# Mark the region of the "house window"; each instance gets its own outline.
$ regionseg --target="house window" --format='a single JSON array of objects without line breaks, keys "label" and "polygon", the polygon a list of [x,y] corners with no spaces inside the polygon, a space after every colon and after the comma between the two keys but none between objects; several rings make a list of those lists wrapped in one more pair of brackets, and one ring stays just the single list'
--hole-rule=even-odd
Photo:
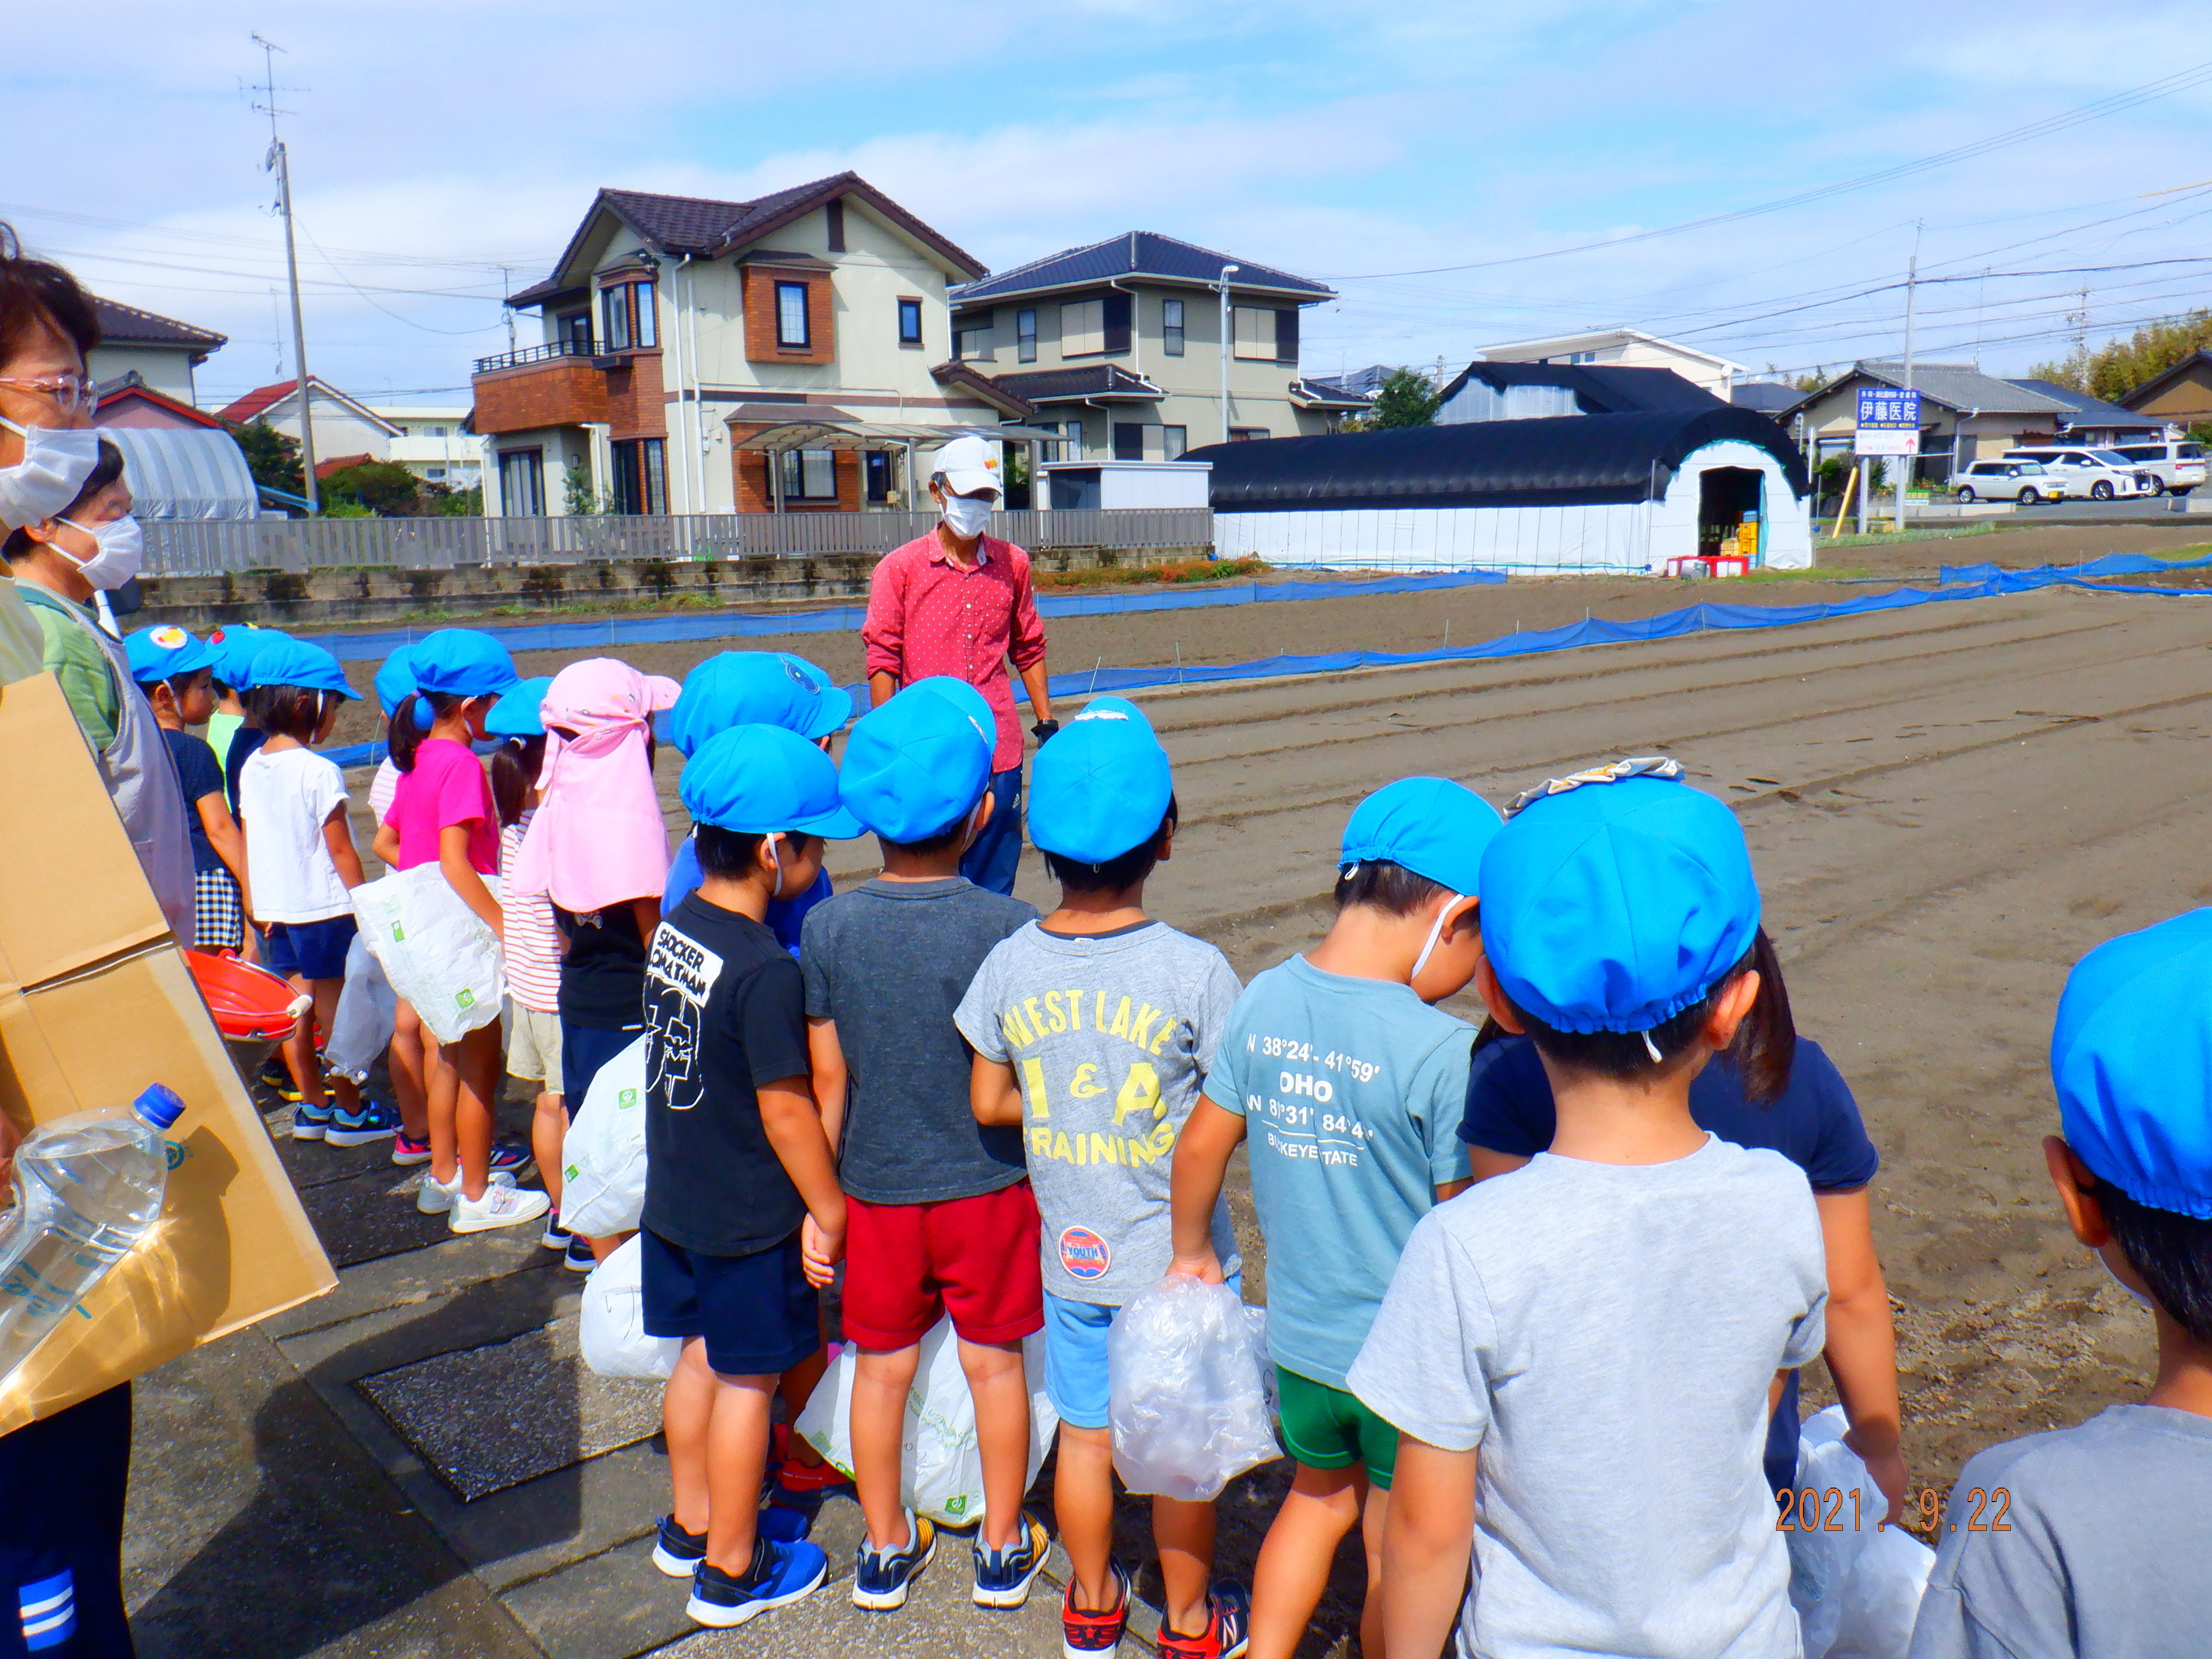
[{"label": "house window", "polygon": [[631,338],[629,322],[629,286],[626,284],[603,289],[600,295],[602,324],[600,337],[605,349],[611,352],[629,349]]},{"label": "house window", "polygon": [[1036,362],[1037,357],[1037,313],[1033,307],[1018,310],[1017,324],[1018,361],[1025,363]]},{"label": "house window", "polygon": [[592,322],[588,311],[567,314],[561,318],[556,325],[558,340],[568,346],[572,352],[588,354],[592,345]]},{"label": "house window", "polygon": [[1273,361],[1278,358],[1277,335],[1278,313],[1273,308],[1234,307],[1234,355],[1237,359]]},{"label": "house window", "polygon": [[1063,358],[1102,353],[1104,349],[1104,301],[1095,300],[1066,304],[1060,307],[1060,354]]},{"label": "house window", "polygon": [[447,476],[446,468],[440,466],[432,466],[425,469],[425,476],[431,480],[442,480]]},{"label": "house window", "polygon": [[808,285],[802,282],[777,281],[775,284],[776,321],[776,341],[779,347],[804,349],[811,344],[808,320]]},{"label": "house window", "polygon": [[893,456],[888,452],[871,451],[863,454],[866,500],[872,504],[886,503],[890,499]]},{"label": "house window", "polygon": [[783,497],[787,501],[834,501],[836,496],[834,450],[789,450],[780,453]]},{"label": "house window", "polygon": [[447,435],[447,428],[443,426],[434,426],[430,430],[429,435],[442,439]]},{"label": "house window", "polygon": [[833,200],[826,204],[824,210],[827,252],[836,253],[847,252],[844,205],[842,198]]},{"label": "house window", "polygon": [[988,325],[961,329],[955,332],[955,358],[961,361],[988,359],[992,356],[991,330]]},{"label": "house window", "polygon": [[897,301],[898,340],[902,346],[920,346],[923,343],[922,323],[922,302],[919,298],[902,297]]},{"label": "house window", "polygon": [[1185,301],[1171,298],[1164,301],[1163,307],[1163,335],[1164,350],[1166,355],[1178,356],[1185,355],[1186,343],[1185,324]]},{"label": "house window", "polygon": [[1112,432],[1114,459],[1119,460],[1141,460],[1145,459],[1144,425],[1139,422],[1113,422]]},{"label": "house window", "polygon": [[1162,428],[1163,459],[1170,461],[1180,459],[1188,449],[1188,427],[1182,425],[1164,425]]},{"label": "house window", "polygon": [[1042,430],[1060,432],[1064,434],[1060,441],[1045,443],[1043,460],[1081,460],[1083,449],[1083,431],[1080,421],[1070,421],[1058,425],[1048,422],[1042,424]]},{"label": "house window", "polygon": [[664,439],[620,441],[611,444],[613,510],[621,514],[661,514],[666,512]]},{"label": "house window", "polygon": [[500,493],[503,516],[534,517],[545,516],[542,448],[534,447],[499,453]]},{"label": "house window", "polygon": [[1267,439],[1272,436],[1268,429],[1264,428],[1231,427],[1230,433],[1230,441],[1245,441]]},{"label": "house window", "polygon": [[640,349],[657,346],[657,319],[654,283],[647,281],[630,284],[633,301],[634,322],[632,332],[635,343]]}]

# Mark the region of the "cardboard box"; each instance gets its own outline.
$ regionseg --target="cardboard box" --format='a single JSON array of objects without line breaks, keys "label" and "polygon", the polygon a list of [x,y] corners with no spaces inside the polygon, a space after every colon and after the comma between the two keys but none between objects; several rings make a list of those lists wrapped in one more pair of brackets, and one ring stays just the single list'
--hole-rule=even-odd
[{"label": "cardboard box", "polygon": [[150,1083],[162,1082],[182,1096],[187,1109],[168,1134],[173,1146],[162,1221],[155,1237],[118,1265],[0,1389],[0,1434],[61,1409],[248,1324],[328,1291],[337,1283],[258,1115],[242,1086],[106,793],[91,754],[54,679],[45,675],[0,688],[0,745],[17,808],[0,816],[0,1109],[20,1133],[76,1111],[124,1107]]}]

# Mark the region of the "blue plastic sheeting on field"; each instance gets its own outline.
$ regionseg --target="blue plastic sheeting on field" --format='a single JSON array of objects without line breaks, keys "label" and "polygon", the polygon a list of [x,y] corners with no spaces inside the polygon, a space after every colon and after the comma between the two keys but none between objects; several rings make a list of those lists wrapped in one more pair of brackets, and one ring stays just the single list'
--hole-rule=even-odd
[{"label": "blue plastic sheeting on field", "polygon": [[2212,567],[2212,556],[2185,560],[2172,560],[2139,554],[2110,554],[2084,563],[2072,566],[2044,566],[2008,571],[1991,563],[1940,567],[1939,581],[1945,586],[1955,583],[1984,583],[2000,578],[2033,578],[2060,579],[2152,574]]},{"label": "blue plastic sheeting on field", "polygon": [[[740,613],[540,623],[487,629],[512,652],[583,649],[632,643],[680,641],[858,630],[866,620],[866,605],[846,606],[783,614]],[[1049,594],[1038,597],[1036,608],[1042,617],[1107,615],[1394,594],[1504,583],[1508,578],[1501,572],[1481,570],[1352,582],[1297,581],[1133,594]],[[427,630],[406,629],[304,636],[344,660],[381,660]]]}]

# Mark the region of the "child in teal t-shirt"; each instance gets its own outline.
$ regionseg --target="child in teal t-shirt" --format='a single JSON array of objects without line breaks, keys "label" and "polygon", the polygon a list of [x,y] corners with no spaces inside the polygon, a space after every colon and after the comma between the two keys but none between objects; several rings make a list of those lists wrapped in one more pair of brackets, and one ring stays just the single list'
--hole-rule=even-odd
[{"label": "child in teal t-shirt", "polygon": [[1249,1654],[1255,1659],[1287,1659],[1312,1618],[1339,1541],[1356,1525],[1364,1527],[1370,1578],[1361,1634],[1364,1652],[1382,1652],[1379,1549],[1397,1432],[1346,1390],[1346,1376],[1380,1307],[1407,1236],[1429,1208],[1468,1184],[1468,1152],[1456,1131],[1462,1115],[1474,1029],[1431,1006],[1465,987],[1481,957],[1474,894],[1482,851],[1501,823],[1493,808],[1449,779],[1411,778],[1391,784],[1361,803],[1346,827],[1335,891],[1338,918],[1321,945],[1255,976],[1238,1000],[1176,1154],[1173,1205],[1176,1271],[1219,1278],[1205,1225],[1237,1144],[1249,1141],[1253,1201],[1267,1249],[1268,1340],[1279,1375],[1284,1442],[1299,1467],[1255,1568]]}]

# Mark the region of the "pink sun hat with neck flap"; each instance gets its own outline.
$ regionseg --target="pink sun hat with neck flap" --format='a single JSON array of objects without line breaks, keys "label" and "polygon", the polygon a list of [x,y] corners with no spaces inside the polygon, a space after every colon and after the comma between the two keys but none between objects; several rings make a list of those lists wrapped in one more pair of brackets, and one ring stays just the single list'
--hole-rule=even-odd
[{"label": "pink sun hat with neck flap", "polygon": [[673,705],[682,688],[672,678],[647,675],[615,659],[592,659],[570,665],[554,676],[539,705],[548,743],[538,786],[542,799],[515,860],[511,882],[521,896],[544,892],[562,909],[580,914],[662,894],[670,862],[667,833],[649,759],[652,715]]}]

